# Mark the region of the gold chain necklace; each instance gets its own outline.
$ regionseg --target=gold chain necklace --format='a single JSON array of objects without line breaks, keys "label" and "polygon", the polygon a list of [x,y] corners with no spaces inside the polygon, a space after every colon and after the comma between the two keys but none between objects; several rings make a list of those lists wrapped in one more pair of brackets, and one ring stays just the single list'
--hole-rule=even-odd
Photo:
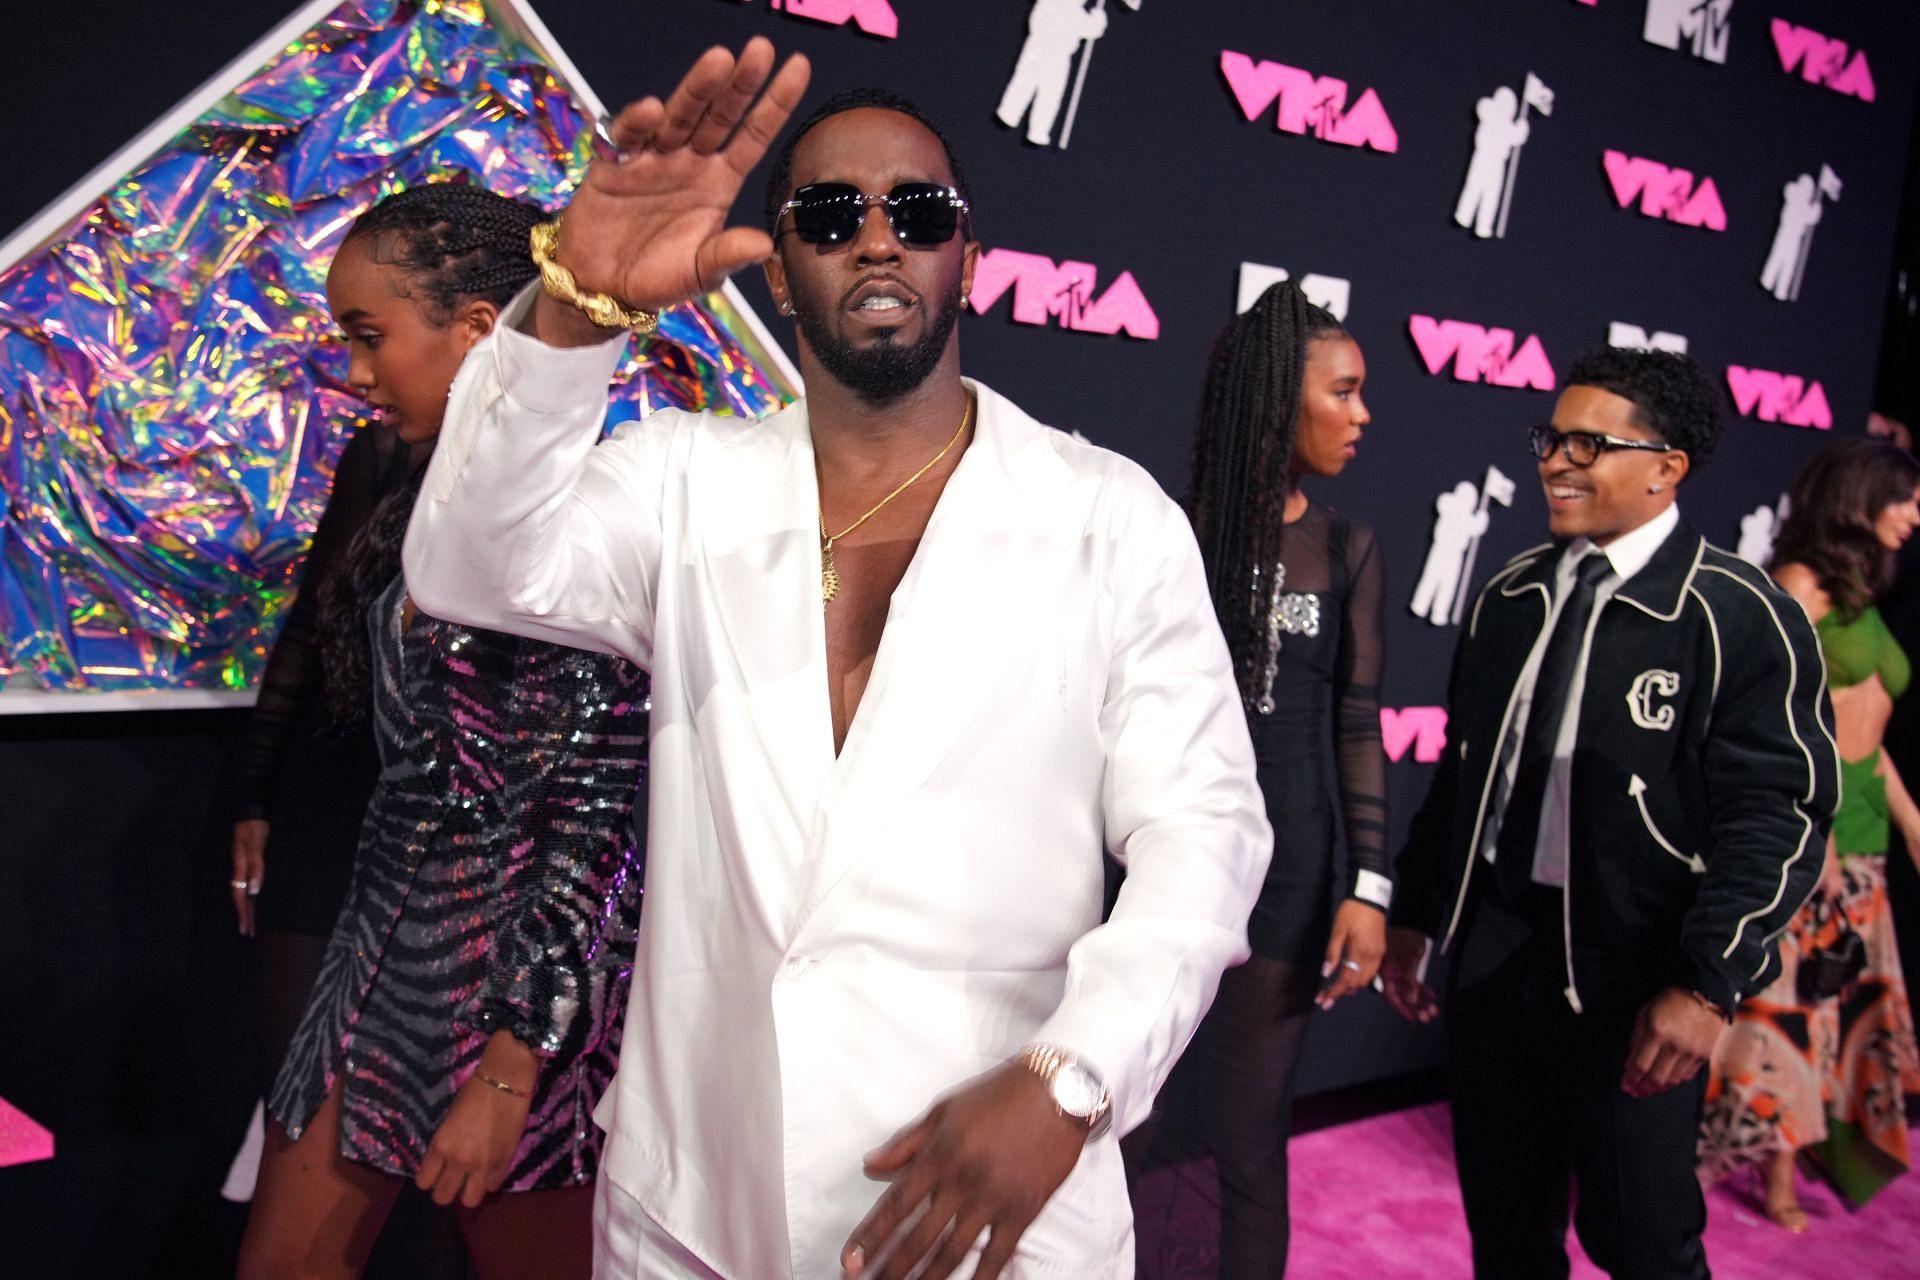
[{"label": "gold chain necklace", "polygon": [[823,605],[832,602],[838,594],[839,580],[833,557],[833,544],[851,534],[921,478],[944,458],[965,432],[972,418],[974,399],[969,395],[965,412],[955,433],[936,455],[866,512],[838,534],[829,536],[824,520],[824,504],[822,499],[819,516]]}]

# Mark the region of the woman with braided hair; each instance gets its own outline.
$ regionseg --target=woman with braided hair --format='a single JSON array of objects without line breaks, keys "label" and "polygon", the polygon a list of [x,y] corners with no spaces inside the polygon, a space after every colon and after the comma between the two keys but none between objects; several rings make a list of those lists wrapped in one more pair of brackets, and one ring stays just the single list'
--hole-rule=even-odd
[{"label": "woman with braided hair", "polygon": [[[375,507],[322,588],[319,620],[328,702],[335,720],[371,719],[381,763],[350,884],[309,1002],[269,1099],[270,1127],[239,1269],[241,1277],[357,1276],[405,1178],[452,1205],[478,1276],[587,1276],[591,1265],[591,1200],[601,1138],[588,1113],[614,1072],[639,902],[631,808],[645,763],[646,677],[626,661],[447,623],[414,610],[401,575],[401,547],[422,471]],[[328,307],[350,342],[349,380],[402,441],[419,448],[434,439],[465,354],[491,332],[504,305],[536,275],[528,238],[542,211],[464,184],[427,184],[382,200],[350,229],[327,276]]]},{"label": "woman with braided hair", "polygon": [[[1342,472],[1370,419],[1361,396],[1366,369],[1359,346],[1330,313],[1308,302],[1295,284],[1283,281],[1227,325],[1213,347],[1193,456],[1190,509],[1217,612],[1235,664],[1275,841],[1274,856],[1248,928],[1253,958],[1224,975],[1212,1010],[1178,1069],[1159,1139],[1167,1155],[1179,1132],[1200,1142],[1213,1159],[1220,1183],[1220,1276],[1271,1278],[1283,1274],[1289,1238],[1286,1155],[1292,1078],[1311,1012],[1371,983],[1383,954],[1391,871],[1385,848],[1385,765],[1379,723],[1383,582],[1380,552],[1371,530],[1307,499],[1300,482]],[[1343,878],[1336,863],[1342,827],[1348,856]]]}]

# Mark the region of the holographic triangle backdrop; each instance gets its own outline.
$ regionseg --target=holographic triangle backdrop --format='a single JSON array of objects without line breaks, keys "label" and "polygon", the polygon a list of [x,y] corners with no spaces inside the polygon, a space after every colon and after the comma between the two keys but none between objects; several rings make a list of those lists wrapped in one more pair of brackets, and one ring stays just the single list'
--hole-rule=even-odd
[{"label": "holographic triangle backdrop", "polygon": [[[431,180],[464,180],[557,209],[586,165],[593,98],[558,51],[539,47],[544,29],[519,0],[349,0],[334,7],[310,6],[300,35],[257,56],[215,104],[77,201],[18,256],[0,256],[0,479],[7,505],[0,547],[0,684],[10,691],[248,690],[257,678],[293,590],[341,448],[367,418],[345,383],[346,351],[323,305],[324,271],[340,238],[357,214],[394,189]],[[609,426],[663,405],[763,415],[798,389],[731,290],[667,312],[654,339],[637,343],[621,374]]]}]

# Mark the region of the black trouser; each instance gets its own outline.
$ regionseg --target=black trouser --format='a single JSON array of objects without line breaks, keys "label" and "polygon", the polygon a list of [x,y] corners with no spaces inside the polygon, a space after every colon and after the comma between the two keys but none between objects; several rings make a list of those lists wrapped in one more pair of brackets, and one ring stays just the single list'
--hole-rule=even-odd
[{"label": "black trouser", "polygon": [[1578,1203],[1572,1220],[1588,1256],[1617,1280],[1695,1280],[1709,1275],[1701,1239],[1706,1209],[1693,1168],[1707,1073],[1662,1094],[1636,1101],[1619,1088],[1637,1010],[1574,1013],[1567,1000],[1560,899],[1556,891],[1536,888],[1514,907],[1490,900],[1480,902],[1457,954],[1446,1010],[1448,1069],[1456,1158],[1473,1247],[1476,1280],[1562,1280],[1570,1271],[1565,1246],[1571,1188]]},{"label": "black trouser", "polygon": [[[1287,1148],[1291,1124],[1292,1080],[1320,983],[1316,965],[1256,957],[1224,974],[1213,1007],[1162,1094],[1156,1117],[1122,1144],[1132,1182],[1147,1166],[1184,1164],[1199,1169],[1201,1157],[1211,1157],[1220,1223],[1218,1260],[1210,1274],[1220,1280],[1277,1280],[1285,1274],[1290,1237]],[[1172,1241],[1173,1254],[1184,1259],[1207,1256],[1203,1241],[1189,1236]],[[1155,1275],[1157,1268],[1142,1260],[1141,1275]],[[1211,1184],[1200,1193],[1212,1200]]]}]

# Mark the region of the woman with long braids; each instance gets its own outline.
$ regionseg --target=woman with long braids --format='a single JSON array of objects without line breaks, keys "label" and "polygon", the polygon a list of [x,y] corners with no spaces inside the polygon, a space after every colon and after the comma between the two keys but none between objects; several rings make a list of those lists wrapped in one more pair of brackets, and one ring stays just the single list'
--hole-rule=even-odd
[{"label": "woman with long braids", "polygon": [[[1371,530],[1308,499],[1302,480],[1338,475],[1352,458],[1370,417],[1361,398],[1366,366],[1357,343],[1333,317],[1288,282],[1273,286],[1223,330],[1213,350],[1193,457],[1190,509],[1215,605],[1234,661],[1276,843],[1267,879],[1248,926],[1253,959],[1224,975],[1215,1004],[1180,1068],[1182,1103],[1199,1109],[1187,1122],[1213,1156],[1220,1182],[1220,1276],[1272,1278],[1283,1274],[1290,1233],[1286,1149],[1290,1126],[1291,1082],[1310,1014],[1371,983],[1383,954],[1392,873],[1385,846],[1385,765],[1379,719],[1384,584],[1380,550]],[[1336,858],[1343,828],[1348,857],[1343,877]]]},{"label": "woman with long braids", "polygon": [[[613,1075],[639,899],[630,811],[645,763],[646,677],[625,661],[445,623],[413,609],[400,570],[401,544],[420,482],[419,473],[375,509],[322,589],[321,618],[328,696],[336,718],[371,717],[382,763],[351,881],[309,1004],[268,1102],[272,1118],[239,1269],[242,1277],[356,1276],[405,1178],[452,1205],[479,1277],[588,1276],[591,1263],[591,1198],[600,1138],[588,1112]],[[464,354],[491,331],[504,304],[536,275],[528,238],[542,211],[463,184],[428,184],[385,199],[354,224],[328,272],[328,305],[350,342],[349,381],[408,444],[434,439]]]},{"label": "woman with long braids", "polygon": [[1820,884],[1781,937],[1779,973],[1765,990],[1743,1002],[1713,1054],[1699,1152],[1702,1175],[1712,1181],[1745,1164],[1762,1167],[1768,1219],[1797,1234],[1809,1226],[1795,1183],[1795,1161],[1804,1153],[1856,1209],[1910,1165],[1905,1097],[1920,1090],[1920,1064],[1887,894],[1885,860],[1897,828],[1910,855],[1920,861],[1920,810],[1882,747],[1894,703],[1911,681],[1911,664],[1874,604],[1889,580],[1894,555],[1920,524],[1920,460],[1886,440],[1857,436],[1829,444],[1807,464],[1790,493],[1791,510],[1774,545],[1772,575],[1809,613],[1825,656],[1843,791],[1828,839]]}]

